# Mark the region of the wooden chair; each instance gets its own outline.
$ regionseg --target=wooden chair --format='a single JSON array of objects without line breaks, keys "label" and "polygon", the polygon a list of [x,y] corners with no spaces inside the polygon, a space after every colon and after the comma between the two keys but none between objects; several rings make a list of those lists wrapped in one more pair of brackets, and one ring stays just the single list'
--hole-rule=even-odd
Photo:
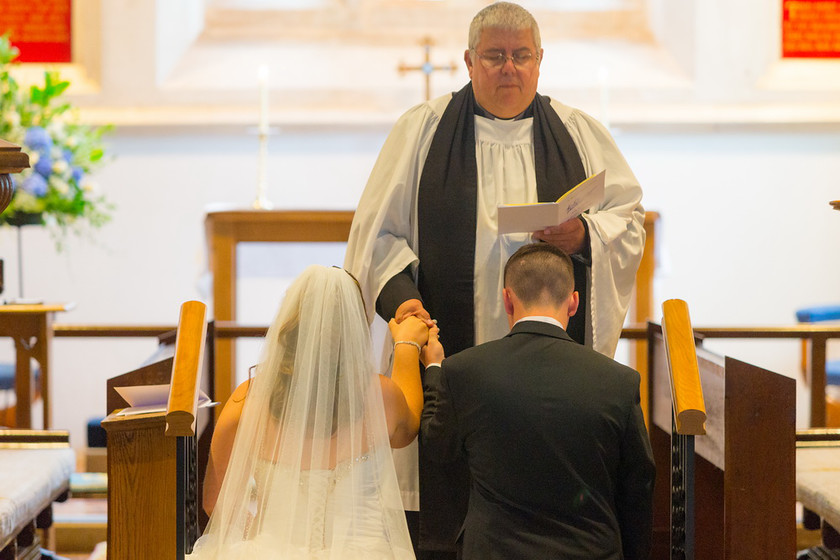
[{"label": "wooden chair", "polygon": [[[102,423],[107,433],[108,495],[108,560],[152,558],[163,560],[182,559],[202,531],[200,479],[205,470],[201,467],[204,446],[209,449],[209,436],[212,431],[212,413],[196,407],[201,379],[212,379],[203,366],[212,364],[212,343],[207,345],[208,336],[212,341],[212,327],[206,323],[206,305],[193,301],[182,305],[173,354],[108,381],[108,415]],[[166,411],[126,416],[119,413],[127,404],[115,391],[116,386],[171,383]],[[212,397],[212,386],[208,394]]]},{"label": "wooden chair", "polygon": [[[840,359],[826,360],[825,380],[826,386],[826,427],[835,428],[840,427],[840,400],[837,390],[840,385]],[[797,321],[801,323],[817,323],[833,321],[840,321],[840,305],[826,305],[803,308],[796,311]],[[807,385],[812,383],[807,374],[809,369],[807,358],[810,354],[807,340],[802,340],[802,365],[803,379]],[[834,386],[831,390],[828,386]]]}]

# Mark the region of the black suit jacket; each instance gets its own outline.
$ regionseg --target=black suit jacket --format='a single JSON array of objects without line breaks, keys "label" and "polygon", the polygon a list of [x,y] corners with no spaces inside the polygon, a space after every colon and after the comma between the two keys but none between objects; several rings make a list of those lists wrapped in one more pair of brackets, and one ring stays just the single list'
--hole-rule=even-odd
[{"label": "black suit jacket", "polygon": [[464,559],[629,559],[648,558],[650,548],[654,463],[639,401],[639,373],[571,340],[562,328],[539,321],[520,321],[505,338],[465,350],[444,360],[442,367],[429,367],[424,374],[424,405],[420,438],[430,455],[444,463],[465,454],[472,478],[468,513],[458,542]]}]

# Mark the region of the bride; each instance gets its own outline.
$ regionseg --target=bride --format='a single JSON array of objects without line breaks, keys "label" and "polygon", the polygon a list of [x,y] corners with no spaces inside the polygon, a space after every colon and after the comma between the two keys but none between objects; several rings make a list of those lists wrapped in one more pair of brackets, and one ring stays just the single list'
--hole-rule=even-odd
[{"label": "bride", "polygon": [[253,378],[239,386],[223,409],[212,440],[210,461],[205,479],[205,507],[212,512],[207,528],[188,557],[193,560],[321,559],[368,560],[414,558],[389,448],[406,446],[416,437],[423,401],[417,354],[431,333],[422,321],[414,317],[389,325],[395,343],[393,372],[390,378],[373,374],[369,329],[357,281],[342,269],[311,266],[290,286],[266,337],[262,359]]}]

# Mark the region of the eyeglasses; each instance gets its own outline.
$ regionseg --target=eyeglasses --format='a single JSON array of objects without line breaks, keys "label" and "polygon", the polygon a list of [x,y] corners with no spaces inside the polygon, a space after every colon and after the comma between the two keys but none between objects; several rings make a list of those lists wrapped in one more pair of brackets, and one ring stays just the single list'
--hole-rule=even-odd
[{"label": "eyeglasses", "polygon": [[492,51],[482,54],[476,54],[485,68],[492,69],[499,69],[503,67],[508,60],[511,60],[514,66],[519,69],[530,68],[540,58],[529,51],[517,52],[510,56],[498,51]]}]

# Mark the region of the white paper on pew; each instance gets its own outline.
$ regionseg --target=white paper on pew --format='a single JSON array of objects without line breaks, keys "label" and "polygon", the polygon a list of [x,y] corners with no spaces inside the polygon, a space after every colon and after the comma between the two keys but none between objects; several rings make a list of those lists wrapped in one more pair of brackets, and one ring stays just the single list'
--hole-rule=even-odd
[{"label": "white paper on pew", "polygon": [[[124,416],[157,412],[165,412],[169,395],[169,384],[115,387],[115,390],[131,405],[116,414],[118,416]],[[212,402],[208,395],[199,389],[198,404],[198,408],[214,406],[219,402]]]},{"label": "white paper on pew", "polygon": [[605,195],[605,169],[599,173],[591,176],[560,197],[556,202],[524,204],[498,205],[498,234],[540,231],[547,227],[557,225],[576,217],[601,202]]}]

